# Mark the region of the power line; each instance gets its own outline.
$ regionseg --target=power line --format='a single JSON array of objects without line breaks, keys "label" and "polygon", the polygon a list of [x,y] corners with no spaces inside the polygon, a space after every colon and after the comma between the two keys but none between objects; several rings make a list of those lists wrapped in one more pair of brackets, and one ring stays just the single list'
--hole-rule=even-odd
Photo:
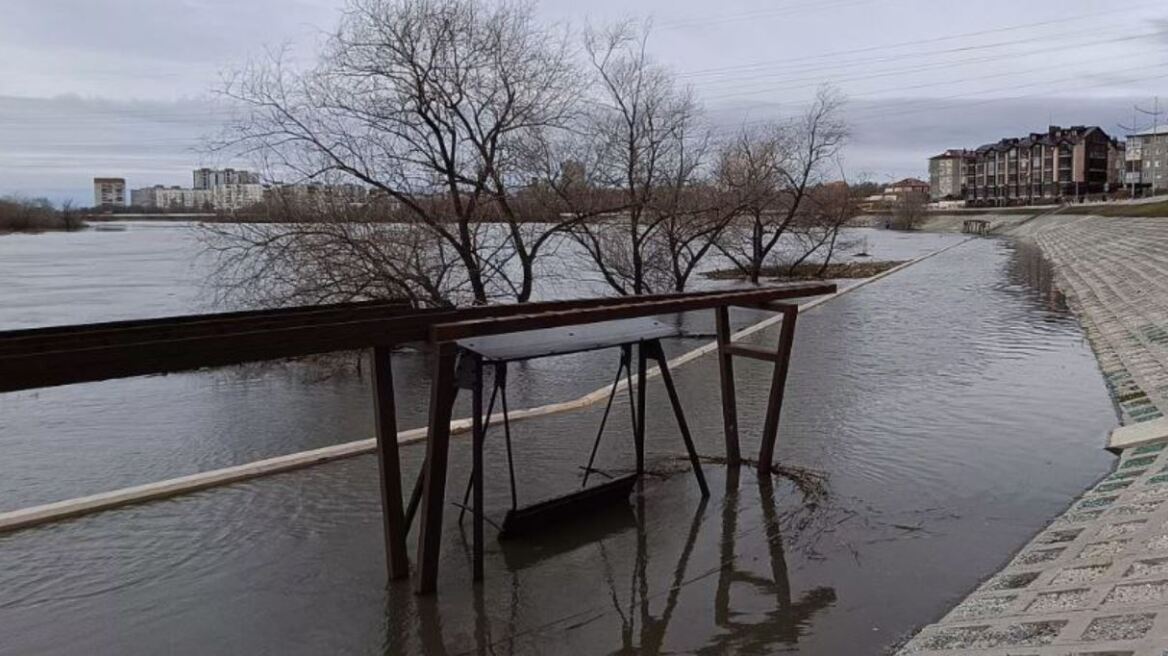
[{"label": "power line", "polygon": [[[815,80],[813,84],[768,86],[760,89],[756,88],[704,97],[708,100],[717,100],[734,97],[750,96],[784,90],[814,87],[829,83],[860,81],[904,75],[905,73],[922,72],[958,66],[1058,52],[1069,50],[1080,50],[1085,47],[1141,40],[1160,35],[1168,34],[1168,30],[1162,30],[1157,32],[1151,33],[1049,48],[1018,53],[1007,53],[953,62],[946,62],[860,74],[833,80],[815,77],[800,79],[810,81]],[[1130,55],[1124,52],[1121,56],[1130,59]],[[1057,67],[1065,67],[1066,62],[1061,62]],[[1116,58],[1116,57],[1097,59],[1099,61]],[[791,81],[801,81],[797,78]]]},{"label": "power line", "polygon": [[[861,48],[842,50],[779,60],[770,60],[748,64],[683,72],[682,76],[711,72],[733,70],[770,65],[777,61],[788,62],[806,61],[831,57],[842,54],[857,54],[923,44],[935,43],[1005,32],[1015,31],[1071,22],[1105,15],[1112,16],[1116,13],[1113,9],[1088,13],[1058,19],[1011,25],[1002,27],[923,39],[912,40],[884,45],[869,46]],[[1144,2],[1127,5],[1125,9],[1130,10],[1150,6],[1162,6],[1160,1]]]}]

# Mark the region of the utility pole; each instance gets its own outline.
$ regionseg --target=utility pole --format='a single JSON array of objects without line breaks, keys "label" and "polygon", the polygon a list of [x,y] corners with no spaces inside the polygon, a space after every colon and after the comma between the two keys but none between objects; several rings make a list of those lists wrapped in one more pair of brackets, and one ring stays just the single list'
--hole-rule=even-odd
[{"label": "utility pole", "polygon": [[[1155,97],[1152,110],[1145,109],[1137,105],[1133,105],[1133,114],[1131,126],[1119,125],[1117,126],[1139,142],[1140,146],[1140,155],[1136,169],[1143,181],[1144,159],[1144,153],[1151,151],[1145,148],[1145,140],[1150,144],[1154,143],[1158,140],[1159,124],[1159,116],[1165,113],[1160,107],[1158,97]],[[1150,137],[1146,139],[1140,135],[1144,129],[1140,127],[1140,113],[1151,117],[1151,128]],[[1150,172],[1150,191],[1153,195],[1157,191],[1155,174]],[[1131,196],[1135,196],[1135,182],[1134,175],[1129,189]],[[1127,168],[1127,149],[1125,149],[1125,177],[1128,173]],[[1128,148],[1132,145],[1129,139]]]},{"label": "utility pole", "polygon": [[[1159,100],[1157,96],[1154,99],[1154,106],[1152,110],[1147,110],[1137,106],[1136,110],[1144,114],[1152,117],[1152,127],[1150,143],[1154,145],[1159,142],[1159,116],[1164,113],[1160,108]],[[1153,172],[1151,183],[1151,192],[1153,196],[1158,189],[1156,181],[1158,176]]]}]

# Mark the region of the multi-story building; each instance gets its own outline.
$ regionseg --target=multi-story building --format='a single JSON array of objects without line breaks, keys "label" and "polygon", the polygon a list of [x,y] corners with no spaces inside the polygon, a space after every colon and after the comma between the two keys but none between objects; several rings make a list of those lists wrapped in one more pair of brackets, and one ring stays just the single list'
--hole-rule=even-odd
[{"label": "multi-story building", "polygon": [[211,190],[197,189],[189,189],[176,186],[168,187],[161,185],[157,185],[153,187],[131,190],[131,204],[141,208],[165,210],[204,211],[213,209],[212,194]]},{"label": "multi-story building", "polygon": [[935,201],[942,200],[955,200],[964,198],[966,175],[966,164],[972,157],[968,151],[951,149],[929,159],[929,163],[931,199]]},{"label": "multi-story building", "polygon": [[930,193],[930,184],[915,178],[907,178],[888,185],[885,189],[883,195],[884,200],[891,202],[899,201],[906,198],[915,197],[927,199]]},{"label": "multi-story building", "polygon": [[265,198],[270,201],[300,204],[318,208],[326,208],[338,205],[361,205],[368,201],[368,189],[360,185],[349,183],[343,184],[303,183],[301,184],[276,184],[266,189]]},{"label": "multi-story building", "polygon": [[211,206],[217,211],[237,211],[261,203],[264,199],[264,186],[257,183],[227,183],[213,186],[209,189]]},{"label": "multi-story building", "polygon": [[131,204],[136,207],[165,210],[212,211],[237,211],[262,202],[264,198],[264,185],[249,183],[216,184],[209,188],[184,188],[176,186],[168,187],[161,185],[131,191]]},{"label": "multi-story building", "polygon": [[1137,194],[1154,194],[1168,191],[1168,127],[1143,133],[1127,135],[1126,163],[1124,181],[1127,186]]},{"label": "multi-story building", "polygon": [[1003,139],[996,143],[984,145],[974,150],[966,161],[965,198],[969,204],[979,206],[1019,205],[1077,200],[1093,195],[1105,194],[1119,188],[1123,178],[1124,146],[1097,127],[1077,126],[1069,128],[1051,126],[1046,133],[1032,133],[1026,137]]},{"label": "multi-story building", "polygon": [[211,189],[217,186],[227,185],[260,184],[260,178],[257,173],[229,168],[219,169],[201,168],[193,171],[193,189]]},{"label": "multi-story building", "polygon": [[94,208],[126,206],[126,183],[124,178],[95,177],[93,181],[94,193]]}]

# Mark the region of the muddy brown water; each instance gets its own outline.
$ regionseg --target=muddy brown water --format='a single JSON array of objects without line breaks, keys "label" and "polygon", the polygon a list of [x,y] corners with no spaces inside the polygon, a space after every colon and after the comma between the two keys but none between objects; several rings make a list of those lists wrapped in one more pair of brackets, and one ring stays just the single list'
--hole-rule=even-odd
[{"label": "muddy brown water", "polygon": [[[469,524],[459,527],[455,508],[447,510],[440,592],[434,598],[416,598],[404,585],[385,586],[375,461],[365,457],[0,536],[0,654],[268,653],[443,654],[751,653],[874,654],[949,608],[1106,471],[1112,460],[1099,448],[1115,414],[1081,330],[1046,287],[1049,279],[1036,256],[1003,240],[978,240],[836,300],[801,317],[778,454],[781,463],[821,473],[827,492],[812,505],[789,479],[766,480],[707,461],[712,496],[704,501],[680,456],[683,450],[659,382],[650,388],[649,475],[624,507],[572,521],[538,538],[499,543],[488,529],[486,582],[475,587],[469,581]],[[279,370],[237,374],[196,374],[85,385],[0,396],[0,508],[7,509],[366,436],[371,424],[367,383],[350,375],[314,382],[300,372]],[[514,425],[521,504],[576,488],[602,407]],[[607,383],[617,357],[594,354],[531,364],[514,372],[514,407],[572,397]],[[703,455],[721,455],[721,420],[715,362],[707,356],[675,371],[688,415]],[[742,360],[737,369],[744,450],[756,450],[769,371],[765,364]],[[406,352],[396,363],[405,426],[417,425],[425,402],[425,358]],[[621,398],[601,448],[601,467],[616,476],[632,463],[628,406]],[[510,505],[501,438],[488,436],[487,508],[497,522]],[[878,257],[906,258],[951,242],[952,237],[920,235],[884,247]],[[466,481],[470,451],[463,439],[454,444],[449,499]],[[42,317],[67,315],[69,310],[32,302],[36,281],[28,280],[21,299]],[[181,283],[157,283],[179,295],[157,307],[190,302]],[[405,449],[407,479],[417,471],[421,449]],[[686,317],[694,335],[711,329],[702,317]],[[669,344],[674,354],[705,342],[695,338]],[[45,294],[69,294],[41,282]],[[769,330],[754,339],[774,342]]]}]

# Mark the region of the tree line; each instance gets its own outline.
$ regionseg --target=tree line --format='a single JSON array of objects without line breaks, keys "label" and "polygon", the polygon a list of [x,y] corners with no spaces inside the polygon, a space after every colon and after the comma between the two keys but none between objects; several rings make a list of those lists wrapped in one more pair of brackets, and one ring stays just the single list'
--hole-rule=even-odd
[{"label": "tree line", "polygon": [[803,114],[793,119],[749,122],[729,132],[712,127],[695,95],[668,68],[648,55],[648,28],[629,22],[576,32],[538,21],[530,4],[468,0],[350,0],[315,64],[300,69],[282,49],[250,62],[227,77],[221,92],[239,111],[212,148],[250,157],[275,175],[329,183],[358,182],[371,190],[369,201],[358,204],[324,194],[312,199],[275,197],[266,204],[281,221],[207,224],[201,234],[216,263],[216,282],[225,294],[262,304],[320,303],[376,298],[407,298],[421,306],[532,300],[537,281],[566,248],[587,259],[590,275],[619,295],[685,290],[706,259],[716,256],[757,284],[765,267],[781,256],[797,262],[831,256],[839,246],[840,228],[855,214],[856,194],[841,178],[839,156],[849,134],[842,115],[843,97],[823,87]]}]

